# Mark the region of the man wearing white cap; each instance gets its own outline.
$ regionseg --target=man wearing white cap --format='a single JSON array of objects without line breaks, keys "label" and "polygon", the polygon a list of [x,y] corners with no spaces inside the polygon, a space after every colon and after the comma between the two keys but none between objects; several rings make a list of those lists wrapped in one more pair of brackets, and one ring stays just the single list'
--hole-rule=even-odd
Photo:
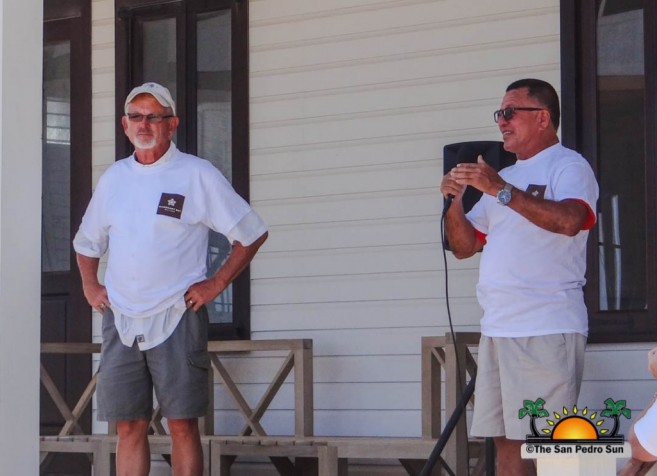
[{"label": "man wearing white cap", "polygon": [[[172,440],[172,466],[174,476],[195,476],[203,473],[203,462],[197,418],[206,414],[208,402],[208,373],[211,369],[207,352],[208,317],[205,305],[221,293],[250,262],[267,237],[267,226],[210,162],[179,151],[171,140],[179,123],[174,102],[167,88],[152,82],[134,88],[126,98],[122,127],[135,149],[134,154],[113,164],[101,177],[73,242],[82,278],[84,294],[90,304],[103,315],[102,333],[103,341],[97,391],[99,420],[116,421],[118,434],[117,455],[117,475],[144,476],[149,474],[150,458],[147,436],[153,405],[153,388],[163,415],[167,418]],[[225,235],[233,245],[230,255],[215,275],[206,278],[206,255],[210,228]],[[108,251],[108,259],[104,286],[98,281],[99,260]]]}]

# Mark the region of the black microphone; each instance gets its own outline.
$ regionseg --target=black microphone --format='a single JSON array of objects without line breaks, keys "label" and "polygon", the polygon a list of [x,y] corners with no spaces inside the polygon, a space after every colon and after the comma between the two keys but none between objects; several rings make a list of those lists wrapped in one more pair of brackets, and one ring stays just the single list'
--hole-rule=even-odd
[{"label": "black microphone", "polygon": [[444,203],[444,209],[443,207],[444,213],[450,207],[452,203],[454,198],[455,198],[453,194],[452,195],[451,193],[446,196]]}]

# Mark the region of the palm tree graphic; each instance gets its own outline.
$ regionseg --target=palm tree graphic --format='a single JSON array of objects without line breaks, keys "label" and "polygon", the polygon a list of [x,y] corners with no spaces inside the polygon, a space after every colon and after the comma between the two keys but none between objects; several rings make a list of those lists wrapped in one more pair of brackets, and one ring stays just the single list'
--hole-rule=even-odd
[{"label": "palm tree graphic", "polygon": [[530,422],[530,427],[533,437],[539,437],[540,435],[536,426],[536,419],[549,416],[549,412],[542,407],[545,403],[544,399],[539,398],[535,401],[529,400],[523,400],[523,408],[520,409],[518,415],[519,419],[523,419],[525,416],[529,415],[531,419]]},{"label": "palm tree graphic", "polygon": [[607,408],[601,411],[601,415],[607,418],[610,417],[614,419],[614,425],[609,436],[614,436],[617,434],[619,427],[619,418],[621,415],[628,419],[632,418],[631,417],[631,410],[626,407],[626,400],[615,401],[611,398],[607,398],[604,402],[606,404]]}]

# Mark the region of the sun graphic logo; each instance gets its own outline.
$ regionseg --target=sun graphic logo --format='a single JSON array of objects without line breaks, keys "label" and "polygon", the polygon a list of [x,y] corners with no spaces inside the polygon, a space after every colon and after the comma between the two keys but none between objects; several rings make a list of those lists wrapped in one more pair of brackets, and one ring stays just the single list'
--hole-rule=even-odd
[{"label": "sun graphic logo", "polygon": [[[591,444],[624,444],[624,436],[618,434],[621,416],[630,419],[632,411],[626,407],[626,400],[615,401],[608,397],[604,402],[607,407],[599,412],[591,412],[587,407],[580,411],[576,405],[570,410],[564,406],[562,412],[554,412],[551,419],[550,414],[544,407],[545,401],[541,397],[536,400],[524,400],[523,405],[518,414],[519,419],[530,416],[530,428],[531,434],[527,435],[526,442],[534,444],[556,444],[560,443]],[[546,426],[538,431],[537,420],[545,417]],[[607,419],[613,419],[612,429],[604,428]]]}]

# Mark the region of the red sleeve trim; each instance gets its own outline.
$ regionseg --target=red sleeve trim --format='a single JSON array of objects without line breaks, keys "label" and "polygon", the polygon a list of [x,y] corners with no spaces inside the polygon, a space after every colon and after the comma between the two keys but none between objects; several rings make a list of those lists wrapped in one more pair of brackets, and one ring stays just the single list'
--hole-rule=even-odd
[{"label": "red sleeve trim", "polygon": [[485,245],[487,241],[487,235],[475,229],[474,231],[475,233],[476,238],[483,244],[481,245]]},{"label": "red sleeve trim", "polygon": [[589,230],[595,225],[596,221],[596,216],[591,208],[588,203],[583,200],[579,199],[567,199],[580,203],[586,207],[587,213],[587,217],[582,225],[581,230]]}]

